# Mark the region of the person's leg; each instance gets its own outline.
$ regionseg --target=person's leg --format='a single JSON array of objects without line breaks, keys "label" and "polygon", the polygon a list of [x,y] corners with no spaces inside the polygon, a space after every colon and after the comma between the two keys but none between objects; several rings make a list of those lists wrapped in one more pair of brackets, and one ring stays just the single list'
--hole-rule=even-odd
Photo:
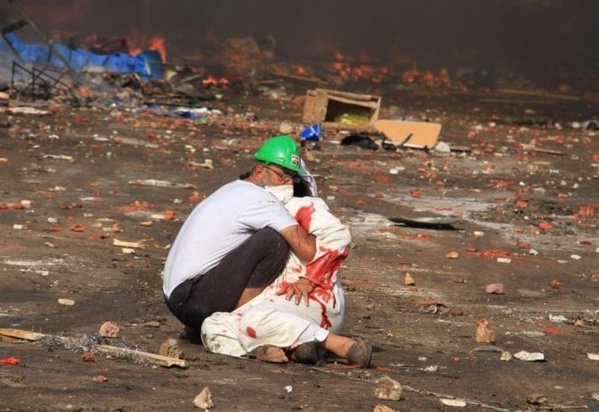
[{"label": "person's leg", "polygon": [[214,312],[230,312],[239,306],[258,294],[281,274],[288,259],[290,250],[284,239],[274,229],[266,228],[255,233],[242,244],[223,258],[220,264],[203,275],[182,283],[172,292],[168,305],[174,315],[186,325],[196,330],[200,330],[202,322]]},{"label": "person's leg", "polygon": [[335,334],[331,332],[322,344],[325,349],[350,362],[362,368],[367,368],[370,364],[372,352],[372,345],[361,338],[351,338]]}]

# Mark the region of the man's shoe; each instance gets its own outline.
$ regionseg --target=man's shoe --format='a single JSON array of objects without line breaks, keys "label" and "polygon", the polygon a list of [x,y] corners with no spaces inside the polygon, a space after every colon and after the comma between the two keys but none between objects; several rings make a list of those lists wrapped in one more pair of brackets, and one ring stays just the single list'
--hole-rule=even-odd
[{"label": "man's shoe", "polygon": [[316,342],[306,342],[301,344],[291,352],[291,360],[299,363],[303,363],[313,365],[319,362],[319,354],[317,344]]},{"label": "man's shoe", "polygon": [[351,363],[356,365],[361,368],[368,368],[370,365],[372,353],[372,345],[367,342],[362,338],[357,337],[352,339],[356,342],[350,347],[346,359]]}]

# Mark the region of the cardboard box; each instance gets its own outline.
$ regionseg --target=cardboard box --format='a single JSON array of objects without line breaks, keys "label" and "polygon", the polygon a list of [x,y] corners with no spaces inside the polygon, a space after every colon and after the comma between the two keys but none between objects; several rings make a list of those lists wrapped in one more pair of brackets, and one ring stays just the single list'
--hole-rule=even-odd
[{"label": "cardboard box", "polygon": [[307,123],[330,123],[348,126],[365,127],[372,127],[378,118],[381,104],[381,96],[376,96],[343,92],[325,89],[315,89],[307,91],[303,116],[303,121]]}]

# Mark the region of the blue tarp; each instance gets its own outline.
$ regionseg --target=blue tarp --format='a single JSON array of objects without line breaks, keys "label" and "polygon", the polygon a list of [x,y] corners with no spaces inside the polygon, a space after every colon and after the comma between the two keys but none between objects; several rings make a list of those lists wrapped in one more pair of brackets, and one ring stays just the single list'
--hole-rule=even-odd
[{"label": "blue tarp", "polygon": [[[17,52],[21,61],[38,66],[44,66],[49,65],[57,69],[65,69],[65,64],[57,55],[56,50],[68,61],[71,68],[79,72],[86,68],[101,67],[112,73],[135,73],[148,78],[158,78],[163,76],[158,63],[160,59],[157,52],[149,50],[136,56],[120,53],[105,55],[98,55],[82,49],[72,50],[62,44],[54,44],[52,52],[48,46],[22,43],[14,34],[10,33],[5,36]],[[10,50],[4,39],[0,38],[0,51],[9,52]]]}]

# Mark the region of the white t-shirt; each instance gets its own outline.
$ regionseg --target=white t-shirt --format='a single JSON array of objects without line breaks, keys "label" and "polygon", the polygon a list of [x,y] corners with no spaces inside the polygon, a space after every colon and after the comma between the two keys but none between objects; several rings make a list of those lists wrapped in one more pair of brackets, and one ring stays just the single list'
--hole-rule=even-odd
[{"label": "white t-shirt", "polygon": [[168,255],[164,271],[163,290],[167,298],[176,287],[186,280],[204,274],[218,264],[224,256],[240,245],[256,231],[269,227],[279,232],[288,227],[298,224],[282,203],[263,188],[249,182],[238,180],[223,186],[196,206],[181,228]]}]

